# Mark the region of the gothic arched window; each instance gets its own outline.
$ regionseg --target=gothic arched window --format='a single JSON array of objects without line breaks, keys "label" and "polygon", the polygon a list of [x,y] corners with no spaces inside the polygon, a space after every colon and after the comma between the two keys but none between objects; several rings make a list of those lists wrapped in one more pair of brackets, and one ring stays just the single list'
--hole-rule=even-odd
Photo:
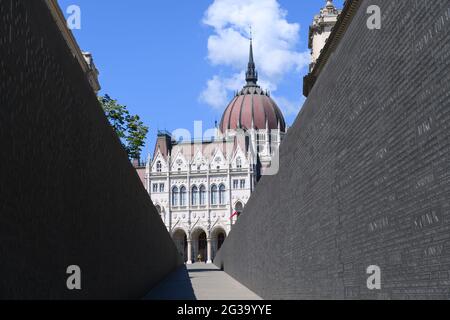
[{"label": "gothic arched window", "polygon": [[265,146],[266,135],[263,133],[258,133],[257,136],[257,152],[260,153],[264,152]]},{"label": "gothic arched window", "polygon": [[239,158],[237,158],[236,163],[236,167],[239,169],[243,168],[242,167],[242,160],[239,156]]},{"label": "gothic arched window", "polygon": [[213,185],[211,188],[211,204],[213,205],[217,205],[217,199],[218,189],[216,185]]},{"label": "gothic arched window", "polygon": [[162,165],[161,161],[158,161],[156,165],[156,168],[158,173],[162,172]]},{"label": "gothic arched window", "polygon": [[194,186],[192,189],[192,198],[191,202],[193,206],[197,206],[199,202],[199,190],[197,186]]},{"label": "gothic arched window", "polygon": [[219,202],[221,205],[225,204],[226,189],[224,185],[222,184],[221,183],[219,190]]},{"label": "gothic arched window", "polygon": [[179,192],[178,186],[177,188],[176,186],[172,188],[172,206],[178,206]]},{"label": "gothic arched window", "polygon": [[183,187],[185,186],[181,187],[180,192],[180,206],[186,206],[186,199],[187,191],[185,187]]},{"label": "gothic arched window", "polygon": [[205,205],[206,203],[206,190],[205,186],[202,185],[200,188],[200,205]]}]

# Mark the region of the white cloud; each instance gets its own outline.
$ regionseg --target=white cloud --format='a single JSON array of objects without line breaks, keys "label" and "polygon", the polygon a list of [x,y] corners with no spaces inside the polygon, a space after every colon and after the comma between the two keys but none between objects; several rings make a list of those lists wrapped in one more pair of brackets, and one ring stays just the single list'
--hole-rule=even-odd
[{"label": "white cloud", "polygon": [[229,91],[234,92],[242,88],[242,81],[245,77],[245,72],[235,74],[231,77],[224,78],[216,75],[211,79],[207,82],[207,86],[205,90],[201,93],[200,98],[201,101],[216,109],[220,110],[224,109],[229,101]]},{"label": "white cloud", "polygon": [[214,34],[208,38],[208,59],[213,65],[228,67],[235,73],[230,77],[217,75],[208,81],[207,87],[201,95],[201,100],[215,108],[225,108],[227,101],[227,97],[230,92],[241,88],[245,77],[243,73],[238,73],[243,77],[237,78],[237,72],[244,70],[248,61],[249,35],[250,26],[252,26],[254,42],[254,50],[255,58],[260,77],[260,85],[269,90],[275,91],[279,82],[290,72],[298,72],[310,63],[309,52],[299,52],[295,50],[299,37],[300,25],[296,23],[288,23],[287,18],[287,11],[281,8],[277,0],[214,0],[205,13],[203,20],[204,24],[213,28]]},{"label": "white cloud", "polygon": [[302,107],[305,101],[305,97],[300,97],[298,101],[292,101],[286,98],[281,96],[281,97],[274,95],[271,97],[275,100],[285,116],[294,116],[298,114]]},{"label": "white cloud", "polygon": [[[235,73],[229,77],[224,77],[217,75],[213,76],[213,78],[207,81],[206,89],[201,93],[200,97],[200,101],[205,103],[215,109],[220,110],[224,110],[227,105],[230,101],[230,94],[241,90],[245,81],[245,72],[241,71],[240,73]],[[277,85],[265,79],[263,79],[258,82],[260,86],[266,90],[272,91],[276,91]]]},{"label": "white cloud", "polygon": [[207,82],[207,86],[205,90],[201,93],[200,98],[201,101],[209,105],[215,109],[219,109],[226,105],[228,96],[227,91],[223,83],[223,80],[219,76],[215,76]]}]

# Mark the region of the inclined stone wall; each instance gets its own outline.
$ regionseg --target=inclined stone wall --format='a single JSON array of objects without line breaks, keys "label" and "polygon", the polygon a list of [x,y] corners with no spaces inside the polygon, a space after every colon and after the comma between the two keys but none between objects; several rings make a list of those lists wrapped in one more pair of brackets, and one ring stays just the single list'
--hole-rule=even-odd
[{"label": "inclined stone wall", "polygon": [[[325,67],[281,147],[280,170],[277,176],[263,178],[215,261],[217,265],[264,298],[285,299],[391,299],[450,298],[450,9],[450,2],[446,0],[416,0],[410,1],[364,0],[337,48]],[[369,5],[379,5],[382,15],[382,30],[369,30],[366,26]],[[380,266],[382,289],[370,291],[367,287],[367,268],[372,265]]]},{"label": "inclined stone wall", "polygon": [[[120,143],[107,121],[95,96],[78,63],[70,52],[44,1],[14,0],[0,0],[0,144],[2,148],[0,155],[0,299],[53,299],[142,298],[158,282],[182,262],[170,237]],[[78,265],[81,269],[81,291],[68,291],[66,268],[71,265]]]}]

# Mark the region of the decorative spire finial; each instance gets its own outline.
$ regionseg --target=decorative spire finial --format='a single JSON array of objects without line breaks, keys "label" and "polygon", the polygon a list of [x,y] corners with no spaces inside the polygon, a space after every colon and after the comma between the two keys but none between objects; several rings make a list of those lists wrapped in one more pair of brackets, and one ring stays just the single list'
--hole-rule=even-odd
[{"label": "decorative spire finial", "polygon": [[246,73],[246,76],[247,86],[257,86],[258,76],[256,69],[255,62],[254,64],[253,45],[253,39],[252,30],[250,26],[250,49],[249,58],[248,69]]},{"label": "decorative spire finial", "polygon": [[245,79],[247,83],[246,87],[254,87],[258,86],[257,81],[258,83],[258,72],[256,72],[255,59],[254,61],[253,54],[253,33],[252,26],[250,26],[250,52],[248,60],[248,66],[247,71],[245,75]]}]

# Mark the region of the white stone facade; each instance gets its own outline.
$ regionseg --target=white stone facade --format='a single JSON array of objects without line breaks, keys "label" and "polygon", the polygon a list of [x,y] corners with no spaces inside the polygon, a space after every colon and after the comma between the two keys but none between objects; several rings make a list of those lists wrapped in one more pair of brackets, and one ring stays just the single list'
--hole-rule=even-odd
[{"label": "white stone facade", "polygon": [[[233,130],[223,135],[219,133],[214,139],[201,142],[192,141],[184,142],[175,142],[169,133],[159,133],[153,158],[147,162],[145,177],[145,186],[162,219],[185,260],[189,264],[200,259],[205,262],[212,262],[213,258],[246,205],[254,189],[258,179],[258,159],[264,159],[265,163],[270,156],[275,153],[284,134],[277,130],[248,130],[245,135],[240,135]],[[257,140],[258,133],[265,140]]]},{"label": "white stone facade", "polygon": [[212,262],[217,252],[245,207],[261,175],[277,173],[278,157],[278,149],[287,129],[285,121],[281,111],[268,93],[263,91],[257,84],[258,78],[253,56],[253,46],[250,40],[249,61],[246,77],[247,84],[235,96],[224,112],[220,126],[216,126],[215,136],[208,141],[175,140],[169,132],[159,132],[153,156],[148,159],[145,171],[144,182],[153,202],[185,261],[189,264],[195,261]]}]

